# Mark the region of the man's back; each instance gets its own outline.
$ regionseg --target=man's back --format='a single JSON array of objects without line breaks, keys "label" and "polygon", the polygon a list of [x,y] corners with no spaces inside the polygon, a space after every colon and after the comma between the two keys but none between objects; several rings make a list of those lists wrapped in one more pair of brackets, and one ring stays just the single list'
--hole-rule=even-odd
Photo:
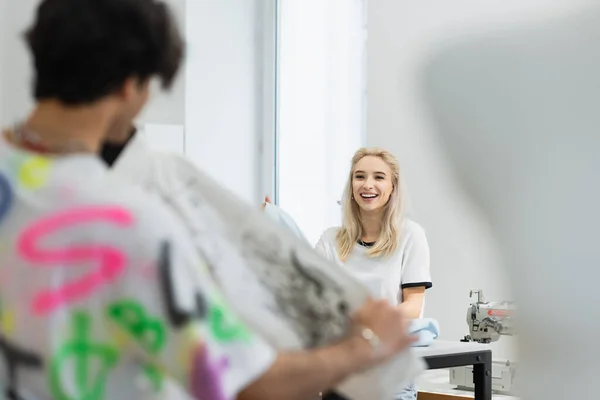
[{"label": "man's back", "polygon": [[163,394],[168,382],[195,398],[226,399],[233,395],[270,365],[274,354],[235,320],[216,291],[204,268],[169,213],[152,198],[109,179],[104,165],[93,154],[49,158],[17,150],[2,140],[0,144],[0,354],[0,387],[20,393],[18,398],[53,399],[140,399]]}]

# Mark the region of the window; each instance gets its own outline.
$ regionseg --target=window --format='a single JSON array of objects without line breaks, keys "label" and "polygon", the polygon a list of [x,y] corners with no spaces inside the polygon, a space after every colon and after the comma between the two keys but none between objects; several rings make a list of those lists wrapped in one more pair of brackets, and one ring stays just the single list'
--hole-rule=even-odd
[{"label": "window", "polygon": [[273,191],[273,149],[275,101],[275,48],[276,0],[250,1],[246,0],[212,1],[189,0],[185,4],[187,50],[185,84],[185,154],[219,182],[247,201],[258,207],[265,194]]},{"label": "window", "polygon": [[324,230],[341,222],[339,203],[346,181],[353,152],[365,144],[366,78],[365,68],[366,62],[366,0],[279,0],[278,66],[277,133],[276,203],[289,213],[295,219],[310,241],[315,244]]}]

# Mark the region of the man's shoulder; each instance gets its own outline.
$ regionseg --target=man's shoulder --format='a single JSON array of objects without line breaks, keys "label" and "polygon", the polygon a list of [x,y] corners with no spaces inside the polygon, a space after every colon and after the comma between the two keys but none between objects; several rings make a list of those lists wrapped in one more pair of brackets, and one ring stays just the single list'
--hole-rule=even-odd
[{"label": "man's shoulder", "polygon": [[118,179],[131,182],[138,182],[147,191],[159,193],[171,193],[186,186],[190,182],[204,178],[204,174],[195,164],[185,157],[178,154],[158,151],[146,145],[142,137],[131,143],[113,168],[113,174]]},{"label": "man's shoulder", "polygon": [[153,161],[153,166],[158,177],[163,181],[172,185],[177,184],[185,183],[204,176],[204,173],[190,160],[182,155],[170,153],[157,153]]},{"label": "man's shoulder", "polygon": [[154,193],[143,188],[123,182],[115,177],[111,177],[108,181],[106,187],[108,189],[100,193],[88,193],[83,196],[81,200],[82,203],[96,204],[113,204],[127,211],[130,215],[135,233],[140,240],[154,236],[163,236],[168,235],[173,232],[172,226],[177,224],[177,220],[158,193]]}]

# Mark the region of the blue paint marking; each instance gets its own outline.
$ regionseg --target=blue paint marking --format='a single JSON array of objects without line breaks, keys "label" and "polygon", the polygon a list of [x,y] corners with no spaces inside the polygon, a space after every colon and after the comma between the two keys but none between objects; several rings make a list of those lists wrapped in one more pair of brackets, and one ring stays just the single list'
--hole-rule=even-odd
[{"label": "blue paint marking", "polygon": [[0,223],[2,222],[6,215],[12,207],[13,199],[13,192],[9,181],[4,175],[0,173]]}]

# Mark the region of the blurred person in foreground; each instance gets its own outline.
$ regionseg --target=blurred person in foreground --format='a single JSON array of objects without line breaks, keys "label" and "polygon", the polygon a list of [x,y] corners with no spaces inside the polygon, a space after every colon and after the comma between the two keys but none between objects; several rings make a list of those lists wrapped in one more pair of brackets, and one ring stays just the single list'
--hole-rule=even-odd
[{"label": "blurred person in foreground", "polygon": [[600,190],[597,182],[600,175],[600,90],[600,50],[597,44],[600,33],[600,5],[573,3],[573,12],[547,21],[527,22],[507,29],[473,33],[440,45],[423,70],[425,97],[440,139],[461,183],[485,213],[499,243],[518,309],[519,370],[517,376],[517,396],[529,400],[598,399],[600,309],[594,300],[600,275],[600,247],[598,241]]}]

